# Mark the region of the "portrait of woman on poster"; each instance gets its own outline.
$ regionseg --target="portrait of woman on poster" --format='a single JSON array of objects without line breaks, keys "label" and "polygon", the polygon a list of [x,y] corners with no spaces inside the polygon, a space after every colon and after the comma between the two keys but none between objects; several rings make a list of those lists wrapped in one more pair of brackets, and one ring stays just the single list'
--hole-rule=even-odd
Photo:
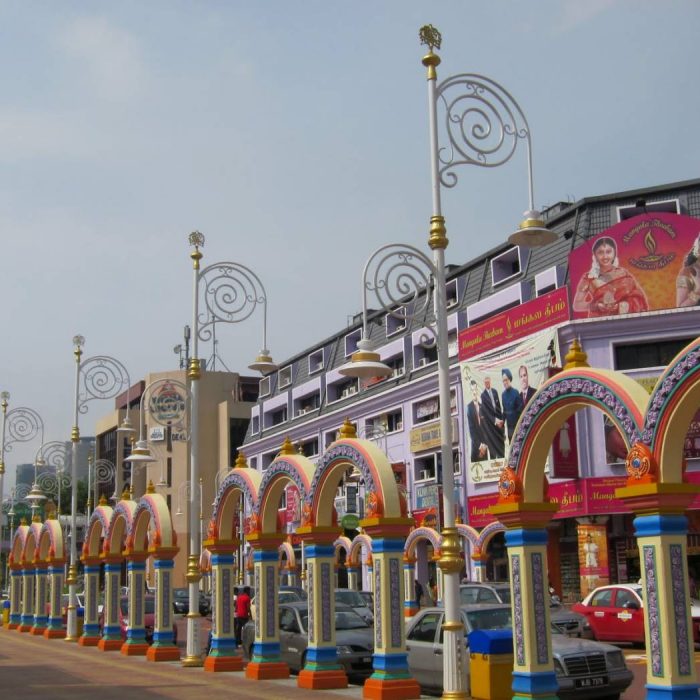
[{"label": "portrait of woman on poster", "polygon": [[677,307],[692,307],[700,304],[700,233],[695,240],[693,246],[687,255],[684,261],[684,265],[679,272],[676,282],[677,293],[676,296],[676,303]]},{"label": "portrait of woman on poster", "polygon": [[578,312],[587,312],[589,318],[647,311],[649,306],[645,292],[631,273],[624,268],[620,267],[617,255],[617,245],[612,238],[603,236],[594,242],[591,269],[581,277],[573,301],[573,309]]}]

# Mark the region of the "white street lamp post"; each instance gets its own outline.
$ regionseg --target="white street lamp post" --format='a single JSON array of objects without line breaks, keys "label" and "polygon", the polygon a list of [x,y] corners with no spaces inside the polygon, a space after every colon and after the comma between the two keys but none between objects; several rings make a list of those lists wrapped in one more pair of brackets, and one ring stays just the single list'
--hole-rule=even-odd
[{"label": "white street lamp post", "polygon": [[[204,255],[199,248],[204,247],[205,237],[200,231],[194,231],[189,236],[189,244],[195,248],[190,254],[193,264],[193,294],[192,355],[187,373],[191,389],[190,485],[200,483],[199,464],[199,382],[201,376],[201,366],[198,349],[199,340],[208,341],[213,338],[213,329],[216,323],[238,323],[248,319],[260,304],[263,312],[263,346],[258,356],[249,368],[264,374],[277,369],[267,349],[267,297],[261,281],[253,271],[239,263],[227,262],[215,263],[200,270],[200,262]],[[187,647],[182,666],[193,667],[203,665],[199,635],[198,590],[201,573],[199,564],[201,544],[197,488],[190,488],[189,517],[189,551],[186,577],[189,589],[189,612],[187,616]],[[204,310],[200,311],[200,291]]]},{"label": "white street lamp post", "polygon": [[[78,641],[77,610],[77,585],[78,581],[77,550],[77,480],[78,444],[80,440],[79,415],[88,411],[87,403],[94,399],[113,399],[122,392],[124,386],[130,387],[129,375],[125,367],[117,360],[108,356],[97,356],[81,361],[82,350],[85,340],[83,336],[77,335],[73,337],[75,365],[74,424],[71,433],[72,449],[71,472],[71,510],[70,565],[66,582],[69,586],[69,604],[67,610],[67,628],[65,641],[74,642]],[[128,419],[128,410],[125,417]]]}]

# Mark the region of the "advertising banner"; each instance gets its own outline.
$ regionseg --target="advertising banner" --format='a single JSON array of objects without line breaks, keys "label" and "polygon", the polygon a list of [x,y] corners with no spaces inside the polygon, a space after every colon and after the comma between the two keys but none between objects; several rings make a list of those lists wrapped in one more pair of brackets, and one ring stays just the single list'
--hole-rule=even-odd
[{"label": "advertising banner", "polygon": [[571,252],[569,259],[573,314],[573,318],[593,318],[626,314],[662,309],[697,306],[700,302],[700,222],[695,218],[665,213],[641,215],[624,221],[595,236]]},{"label": "advertising banner", "polygon": [[578,524],[578,532],[579,567],[581,582],[581,595],[584,597],[598,586],[609,584],[608,542],[606,525]]},{"label": "advertising banner", "polygon": [[559,364],[559,351],[556,331],[551,329],[529,337],[503,350],[460,362],[467,428],[467,453],[470,458],[468,475],[472,483],[496,482],[506,459],[516,423],[525,407],[538,388],[549,376],[549,367]]}]

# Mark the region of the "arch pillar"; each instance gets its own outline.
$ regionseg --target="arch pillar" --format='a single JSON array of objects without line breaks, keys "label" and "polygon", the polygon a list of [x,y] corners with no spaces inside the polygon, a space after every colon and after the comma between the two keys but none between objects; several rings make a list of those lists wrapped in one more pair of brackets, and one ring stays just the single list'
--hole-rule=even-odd
[{"label": "arch pillar", "polygon": [[405,636],[405,618],[402,604],[405,598],[403,568],[403,557],[406,538],[414,521],[408,518],[383,518],[377,517],[362,521],[363,529],[372,539],[372,576],[374,595],[374,644],[373,673],[363,686],[363,698],[370,700],[406,700],[420,697],[420,686],[409,674]]},{"label": "arch pillar", "polygon": [[145,638],[145,627],[144,620],[145,602],[144,598],[145,588],[145,553],[131,553],[127,558],[127,574],[129,586],[128,601],[128,614],[127,637],[120,650],[123,655],[147,655],[148,645]]},{"label": "arch pillar", "polygon": [[64,575],[64,561],[52,561],[48,567],[48,577],[50,593],[49,596],[49,614],[46,628],[43,633],[43,636],[48,639],[59,638],[65,638],[65,631],[63,627],[61,606]]},{"label": "arch pillar", "polygon": [[356,591],[360,590],[358,583],[359,579],[359,566],[357,565],[351,564],[346,566],[347,573],[348,577],[348,588]]},{"label": "arch pillar", "polygon": [[8,629],[18,629],[21,623],[21,600],[23,585],[23,571],[20,565],[12,563],[10,566],[10,615]]},{"label": "arch pillar", "polygon": [[335,607],[334,590],[337,586],[337,572],[334,543],[338,536],[338,528],[331,526],[313,526],[307,525],[298,529],[297,533],[304,541],[306,556],[309,595],[308,602],[308,642],[306,662],[298,677],[298,687],[312,689],[327,689],[346,688],[348,684],[347,676],[343,668],[338,662],[335,628]]},{"label": "arch pillar", "polygon": [[210,672],[243,671],[243,661],[238,651],[235,636],[233,602],[233,590],[235,581],[234,566],[234,554],[238,549],[239,544],[236,540],[229,543],[216,543],[210,540],[204,544],[211,553],[212,575],[211,573],[213,606],[212,621],[212,640],[210,652],[207,657],[204,664],[204,670]]},{"label": "arch pillar", "polygon": [[149,647],[146,656],[147,661],[157,662],[164,661],[180,661],[180,652],[174,641],[173,622],[172,588],[172,573],[174,566],[174,558],[179,548],[161,548],[151,552],[154,558],[155,584],[156,591],[153,642]]},{"label": "arch pillar", "polygon": [[368,589],[371,593],[375,594],[375,583],[373,573],[373,559],[371,554],[368,554],[365,561],[366,570],[369,584]]},{"label": "arch pillar", "polygon": [[35,573],[34,568],[24,564],[21,571],[22,580],[21,613],[20,623],[17,629],[20,632],[29,632],[33,624],[35,595]]},{"label": "arch pillar", "polygon": [[645,641],[648,655],[646,693],[647,700],[684,700],[697,697],[699,688],[694,659],[694,643],[690,609],[691,603],[688,583],[687,542],[688,521],[684,513],[697,490],[690,484],[666,484],[650,483],[625,487],[617,490],[616,495],[624,500],[637,515],[634,524],[639,550],[644,593]]},{"label": "arch pillar", "polygon": [[558,685],[553,662],[548,589],[547,554],[547,526],[559,506],[551,503],[501,502],[491,508],[492,512],[506,528],[505,536],[510,566],[512,597],[514,664],[512,689],[514,700],[524,700],[534,698],[538,700],[556,700]]},{"label": "arch pillar", "polygon": [[31,635],[43,635],[47,627],[48,619],[46,612],[48,573],[46,562],[36,563],[34,572],[35,580],[34,591],[35,595],[33,624],[30,631]]},{"label": "arch pillar", "polygon": [[105,595],[102,636],[97,647],[102,651],[113,651],[120,650],[122,646],[121,629],[119,617],[121,570],[121,558],[106,556],[103,553],[102,558],[104,562],[105,578]]},{"label": "arch pillar", "polygon": [[245,537],[253,549],[253,563],[256,595],[258,599],[255,622],[255,635],[251,659],[245,670],[246,677],[255,680],[263,680],[289,678],[289,666],[281,660],[278,622],[277,601],[279,566],[279,556],[278,549],[283,537],[276,534],[269,535],[258,532],[252,532]]},{"label": "arch pillar", "polygon": [[99,631],[98,606],[98,595],[101,565],[99,557],[89,557],[83,556],[82,558],[84,565],[84,579],[85,599],[84,622],[82,634],[78,640],[78,644],[84,646],[97,646],[100,640]]},{"label": "arch pillar", "polygon": [[415,558],[404,555],[403,559],[404,587],[404,617],[413,617],[420,610],[420,601],[415,599]]},{"label": "arch pillar", "polygon": [[475,582],[485,582],[486,562],[487,559],[486,554],[479,551],[472,552],[471,558],[473,563],[474,578]]}]

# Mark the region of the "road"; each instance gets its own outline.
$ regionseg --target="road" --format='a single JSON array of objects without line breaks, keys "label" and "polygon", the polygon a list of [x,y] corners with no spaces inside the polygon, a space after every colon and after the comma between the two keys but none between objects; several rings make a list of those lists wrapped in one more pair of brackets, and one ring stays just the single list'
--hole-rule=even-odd
[{"label": "road", "polygon": [[[282,681],[250,681],[241,673],[208,673],[200,669],[185,669],[178,663],[151,663],[140,657],[126,657],[116,652],[106,653],[57,640],[48,640],[0,627],[0,679],[4,696],[26,700],[93,700],[97,694],[101,700],[123,700],[126,693],[133,691],[143,700],[169,698],[187,700],[203,696],[210,700],[217,698],[230,698],[234,685],[237,700],[308,700],[310,692],[297,687],[295,677]],[[622,695],[623,700],[638,700],[645,696],[646,658],[644,650],[625,649],[624,653],[635,676],[634,684]],[[313,698],[320,700],[361,700],[362,690],[356,685],[347,689],[336,691],[312,691]],[[179,633],[184,633],[184,619],[178,621]],[[208,620],[203,620],[203,638],[208,627]],[[179,634],[180,646],[184,648],[184,634]],[[700,663],[700,654],[696,654],[696,668]]]}]

